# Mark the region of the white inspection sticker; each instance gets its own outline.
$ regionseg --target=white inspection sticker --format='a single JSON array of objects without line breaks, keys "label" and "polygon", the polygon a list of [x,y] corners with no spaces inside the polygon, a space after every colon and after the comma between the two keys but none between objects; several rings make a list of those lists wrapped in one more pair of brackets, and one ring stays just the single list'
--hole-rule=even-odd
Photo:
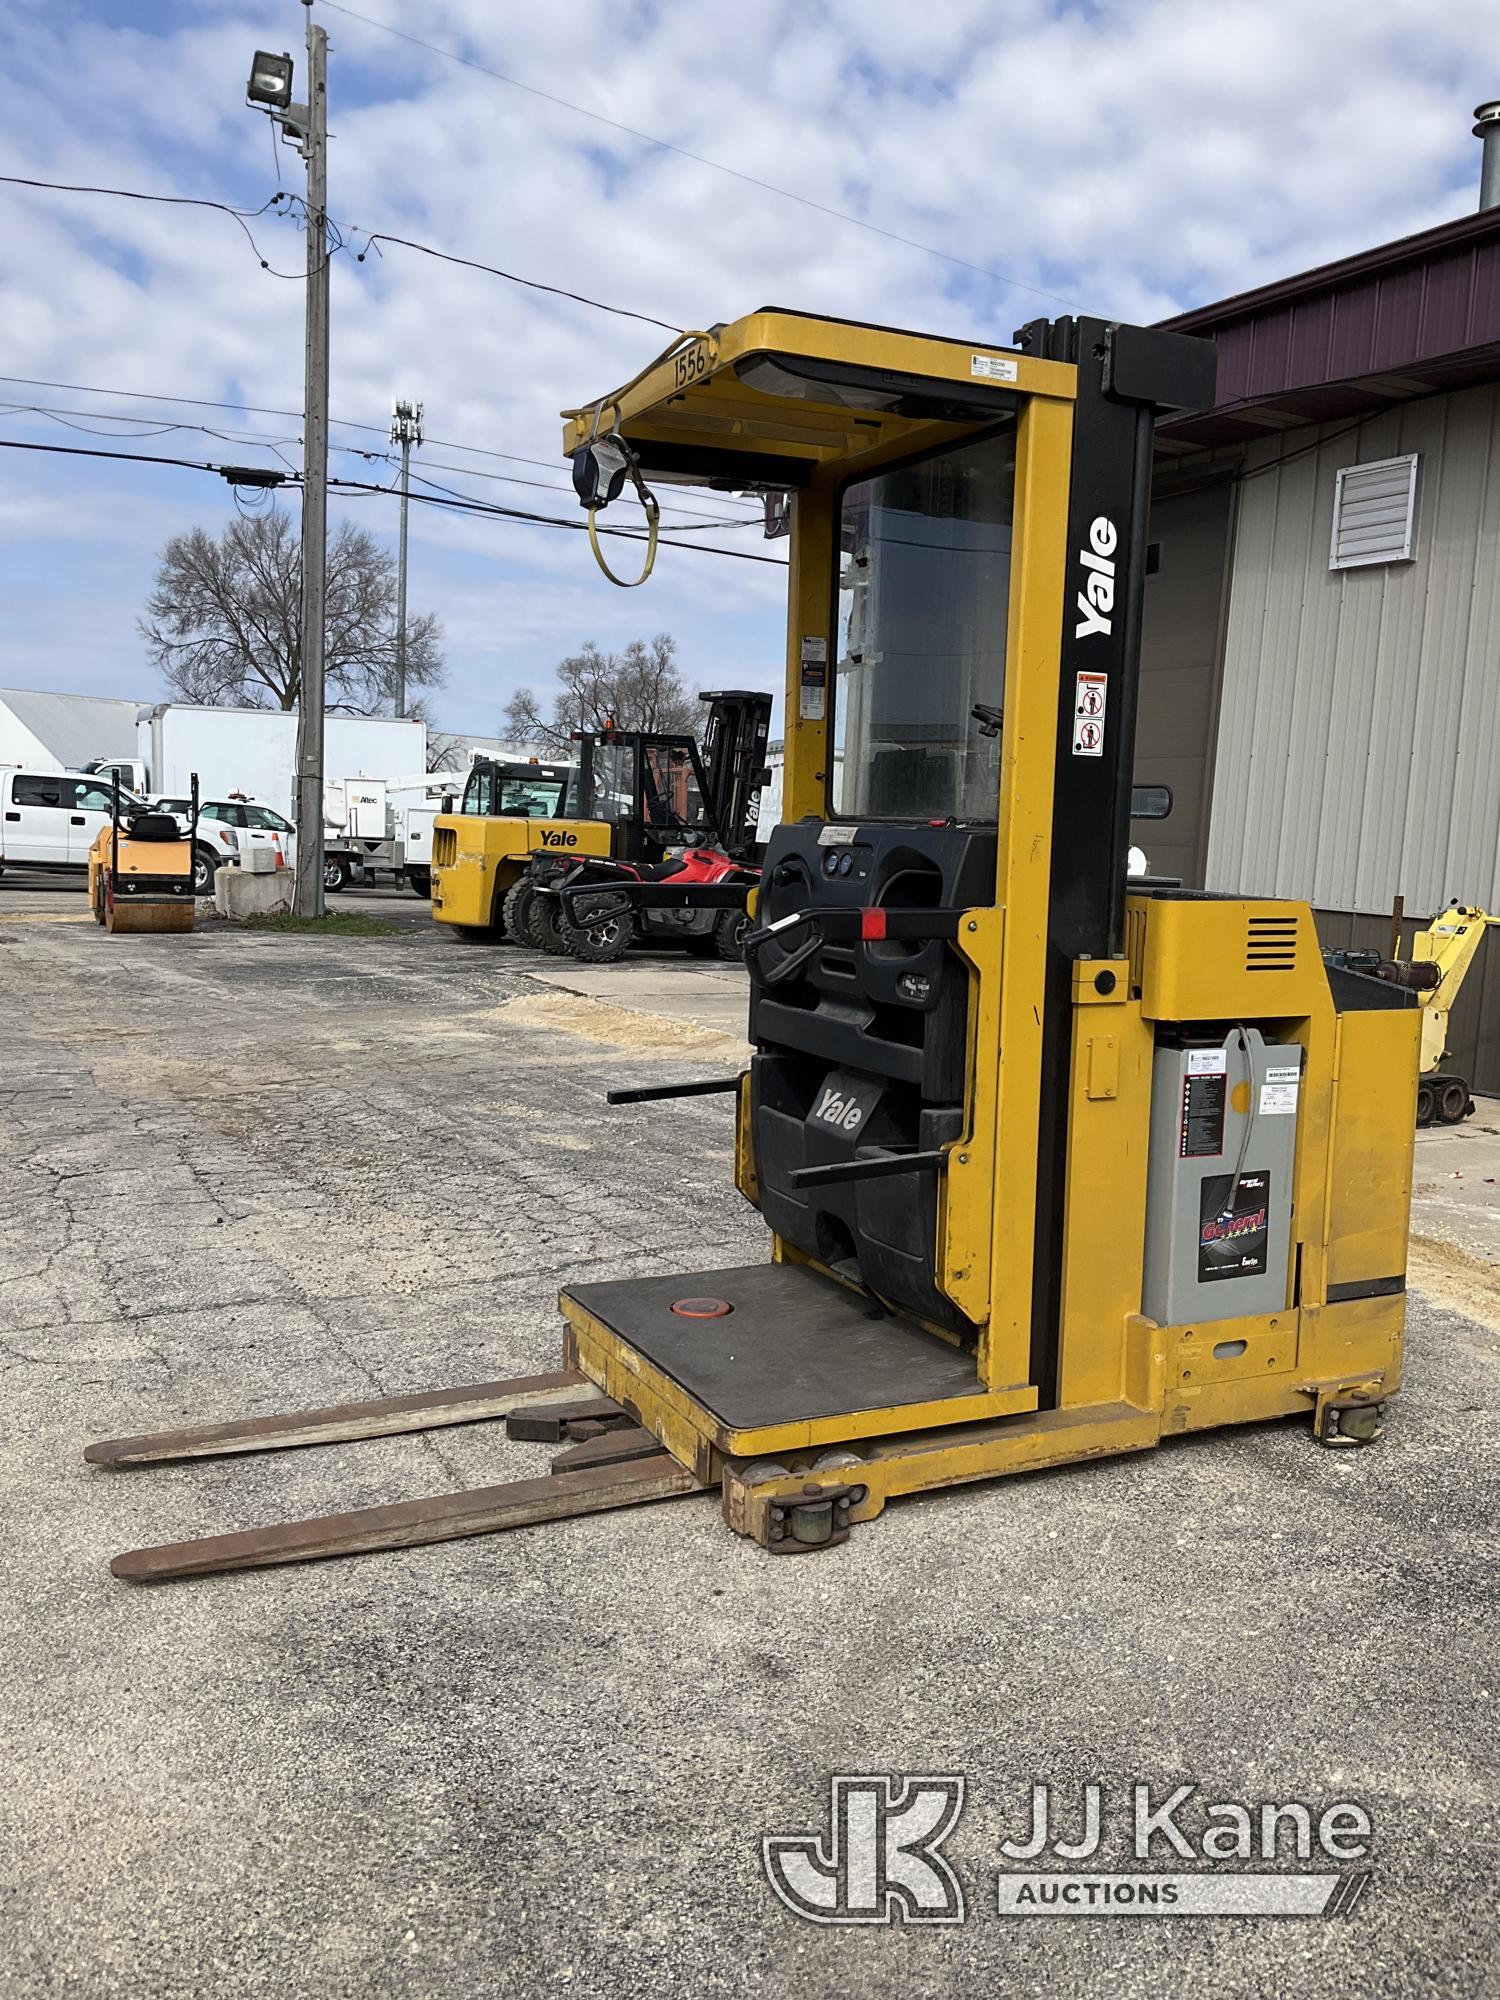
[{"label": "white inspection sticker", "polygon": [[1209,1049],[1192,1049],[1187,1051],[1187,1075],[1192,1076],[1224,1075],[1227,1071],[1227,1052],[1222,1046]]},{"label": "white inspection sticker", "polygon": [[1019,377],[1017,363],[1012,359],[994,355],[976,353],[971,355],[971,377],[1010,383],[1015,383]]},{"label": "white inspection sticker", "polygon": [[1259,1103],[1260,1115],[1294,1115],[1297,1108],[1298,1087],[1295,1082],[1274,1082],[1266,1081],[1261,1084]]},{"label": "white inspection sticker", "polygon": [[858,828],[851,824],[825,824],[819,832],[818,843],[819,847],[828,847],[850,845],[857,839]]},{"label": "white inspection sticker", "polygon": [[1298,1084],[1301,1076],[1301,1063],[1293,1065],[1268,1065],[1264,1072],[1263,1081],[1267,1084]]}]

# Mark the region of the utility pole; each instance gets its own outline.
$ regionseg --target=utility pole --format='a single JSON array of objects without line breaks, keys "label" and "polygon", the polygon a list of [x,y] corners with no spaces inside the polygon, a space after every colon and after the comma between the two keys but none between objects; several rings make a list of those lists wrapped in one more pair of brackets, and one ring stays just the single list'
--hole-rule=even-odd
[{"label": "utility pole", "polygon": [[327,35],[312,17],[313,0],[302,0],[307,10],[308,101],[292,101],[294,66],[290,53],[254,52],[246,99],[281,125],[283,140],[297,147],[307,167],[306,246],[305,387],[299,699],[294,804],[297,831],[294,909],[299,916],[316,917],[324,914],[324,745],[329,333],[329,259],[327,247]]},{"label": "utility pole", "polygon": [[305,384],[302,540],[301,666],[296,757],[296,813],[297,831],[294,909],[299,916],[316,917],[324,913],[324,850],[325,638],[329,364],[329,258],[327,244],[327,34],[312,18],[312,0],[303,0],[307,9],[308,119],[303,146],[307,166]]},{"label": "utility pole", "polygon": [[390,437],[401,446],[401,494],[398,567],[398,604],[396,646],[396,679],[394,711],[397,719],[405,715],[407,688],[407,598],[409,486],[411,449],[422,444],[423,404],[397,399],[395,403]]}]

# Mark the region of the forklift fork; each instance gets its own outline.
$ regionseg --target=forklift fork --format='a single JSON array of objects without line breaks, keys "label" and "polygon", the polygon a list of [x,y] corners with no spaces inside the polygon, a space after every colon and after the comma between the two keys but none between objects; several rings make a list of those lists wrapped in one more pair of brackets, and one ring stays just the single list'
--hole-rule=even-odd
[{"label": "forklift fork", "polygon": [[567,1368],[554,1373],[294,1413],[191,1427],[94,1443],[83,1454],[91,1464],[120,1468],[177,1460],[296,1448],[504,1419],[511,1437],[573,1442],[553,1460],[548,1475],[121,1553],[109,1565],[115,1577],[146,1582],[354,1554],[468,1537],[700,1492],[704,1482],[672,1458],[626,1409],[594,1388],[582,1373]]}]

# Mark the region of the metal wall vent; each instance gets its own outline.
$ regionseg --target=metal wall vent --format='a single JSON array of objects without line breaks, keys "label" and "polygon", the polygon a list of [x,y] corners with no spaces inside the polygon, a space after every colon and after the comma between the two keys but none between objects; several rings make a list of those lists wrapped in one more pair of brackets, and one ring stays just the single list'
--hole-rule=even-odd
[{"label": "metal wall vent", "polygon": [[1414,549],[1418,453],[1341,468],[1336,475],[1330,560],[1331,570],[1412,560]]},{"label": "metal wall vent", "polygon": [[1295,916],[1282,917],[1251,917],[1247,923],[1246,956],[1246,972],[1267,971],[1288,971],[1296,969],[1298,921]]}]

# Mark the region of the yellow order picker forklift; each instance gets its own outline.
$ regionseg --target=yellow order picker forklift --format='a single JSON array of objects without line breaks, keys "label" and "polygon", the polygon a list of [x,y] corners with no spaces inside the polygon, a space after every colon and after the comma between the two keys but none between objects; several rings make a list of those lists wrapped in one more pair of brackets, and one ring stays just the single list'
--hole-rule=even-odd
[{"label": "yellow order picker forklift", "polygon": [[1212,403],[1214,350],[1188,337],[1083,318],[1027,325],[1013,350],[768,309],[681,341],[625,386],[570,416],[565,441],[590,518],[630,478],[791,496],[785,820],[770,842],[748,951],[751,1064],[742,1077],[612,1093],[616,1103],[721,1091],[735,1098],[737,1185],[770,1227],[769,1256],[746,1267],[567,1284],[562,1366],[554,1375],[100,1443],[87,1456],[115,1467],[505,1417],[513,1434],[574,1440],[542,1478],[129,1553],[114,1570],[141,1580],[449,1538],[714,1488],[730,1527],[776,1553],[828,1547],[902,1495],[1157,1445],[1180,1432],[1299,1415],[1325,1444],[1368,1443],[1400,1378],[1420,1011],[1414,991],[1322,960],[1308,906],[1127,881],[1127,846],[1154,418]]}]

